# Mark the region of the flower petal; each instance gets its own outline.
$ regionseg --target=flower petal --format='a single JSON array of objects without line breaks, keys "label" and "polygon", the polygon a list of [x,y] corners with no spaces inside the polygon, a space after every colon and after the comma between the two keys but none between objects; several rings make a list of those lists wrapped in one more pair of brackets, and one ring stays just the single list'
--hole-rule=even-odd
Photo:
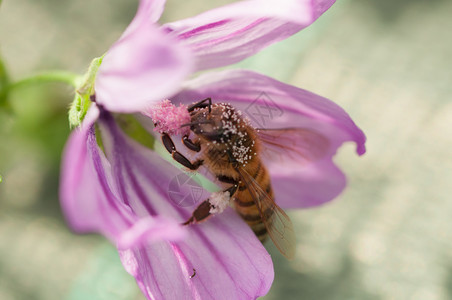
[{"label": "flower petal", "polygon": [[190,50],[184,46],[176,39],[163,32],[154,22],[163,6],[164,1],[141,1],[139,9],[134,19],[121,37],[109,50],[105,56],[97,74],[95,85],[96,101],[110,111],[121,112],[135,112],[143,110],[156,101],[164,99],[176,91],[185,77],[191,72],[192,60]]},{"label": "flower petal", "polygon": [[318,206],[335,198],[342,192],[346,185],[346,177],[330,158],[303,167],[298,169],[294,168],[288,172],[277,167],[273,164],[265,162],[270,170],[274,190],[278,204],[282,207],[287,209],[294,208],[305,208]]},{"label": "flower petal", "polygon": [[[323,137],[327,142],[327,147],[324,154],[308,153],[307,157],[317,157],[317,159],[300,161],[290,155],[282,155],[278,161],[272,160],[262,156],[264,162],[270,172],[277,202],[285,208],[314,206],[329,201],[338,195],[345,186],[345,178],[341,171],[334,165],[332,158],[340,146],[347,141],[354,141],[357,146],[357,153],[361,156],[365,151],[365,137],[362,131],[357,127],[344,110],[334,103],[322,97],[301,89],[282,83],[268,77],[250,71],[237,70],[206,74],[186,83],[186,88],[173,98],[173,102],[187,104],[211,96],[214,102],[228,102],[247,115],[255,127],[268,129],[285,128],[297,128],[313,132],[319,137]],[[302,149],[310,149],[309,139],[305,140],[294,135],[294,145],[298,145]]]},{"label": "flower petal", "polygon": [[273,265],[270,256],[247,225],[242,221],[231,208],[221,214],[216,216],[201,224],[191,225],[188,238],[182,242],[153,244],[143,249],[128,250],[120,253],[121,259],[126,268],[136,279],[145,296],[150,299],[255,299],[266,294],[270,288],[274,275]]},{"label": "flower petal", "polygon": [[111,169],[110,165],[97,145],[92,116],[96,116],[97,109],[94,105],[88,113],[83,126],[72,133],[64,151],[61,179],[60,195],[62,208],[72,228],[78,232],[98,232],[106,236],[119,247],[130,247],[157,240],[175,240],[183,237],[184,229],[177,222],[161,218],[156,219],[146,215],[141,218],[134,214],[118,195],[117,188],[111,178]]},{"label": "flower petal", "polygon": [[164,240],[178,240],[186,237],[184,230],[180,225],[180,223],[174,222],[174,220],[159,216],[154,217],[143,217],[139,219],[129,229],[125,231],[118,237],[117,246],[120,249],[129,249],[129,248],[147,244],[151,242],[156,242]]},{"label": "flower petal", "polygon": [[[196,224],[186,227],[189,235],[183,241],[154,243],[140,248],[136,247],[132,249],[120,252],[123,263],[127,271],[135,277],[144,294],[150,299],[215,299],[220,295],[225,299],[254,299],[267,293],[272,283],[274,274],[270,256],[251,230],[231,208],[221,214],[215,216],[200,224]],[[195,201],[189,206],[170,197],[173,182],[182,172],[153,152],[130,140],[121,133],[111,115],[103,112],[99,121],[99,126],[103,136],[103,142],[106,153],[111,163],[115,181],[121,184],[119,193],[137,215],[163,216],[183,222],[188,219],[195,207]],[[191,186],[192,190],[197,191],[196,186]],[[208,193],[200,197],[207,197]],[[195,276],[190,278],[195,271]]]},{"label": "flower petal", "polygon": [[134,31],[144,23],[148,22],[155,23],[157,22],[163,13],[166,0],[140,0],[138,8],[136,14],[134,18],[128,26],[122,36],[124,36]]},{"label": "flower petal", "polygon": [[137,16],[135,19],[148,18],[153,22],[157,22],[163,13],[166,0],[140,0],[139,9],[138,7]]},{"label": "flower petal", "polygon": [[196,70],[200,70],[224,66],[237,62],[258,52],[271,44],[291,36],[311,24],[333,4],[335,0],[250,0],[241,1],[212,10],[191,18],[167,24],[164,27],[175,34],[189,46],[195,54],[197,63]]}]

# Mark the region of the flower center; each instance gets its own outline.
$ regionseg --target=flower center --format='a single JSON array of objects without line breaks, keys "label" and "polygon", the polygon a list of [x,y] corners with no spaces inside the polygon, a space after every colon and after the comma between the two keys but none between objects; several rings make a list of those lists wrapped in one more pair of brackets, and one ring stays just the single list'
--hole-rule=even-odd
[{"label": "flower center", "polygon": [[182,104],[177,107],[168,100],[164,100],[152,106],[149,110],[144,113],[148,116],[153,120],[155,126],[154,131],[158,131],[160,133],[166,133],[171,135],[176,134],[189,135],[190,128],[186,126],[184,128],[182,125],[190,122],[190,115],[188,111],[186,106]]}]

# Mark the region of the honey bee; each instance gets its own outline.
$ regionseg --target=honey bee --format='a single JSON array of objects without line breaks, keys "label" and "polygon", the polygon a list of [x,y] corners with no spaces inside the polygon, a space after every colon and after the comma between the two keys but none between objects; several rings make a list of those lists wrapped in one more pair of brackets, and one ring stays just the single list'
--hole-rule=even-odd
[{"label": "honey bee", "polygon": [[[191,105],[188,109],[191,118],[191,122],[182,126],[190,126],[190,131],[194,136],[193,141],[188,135],[182,136],[182,142],[189,149],[201,154],[196,161],[192,162],[176,150],[175,146],[169,135],[165,133],[162,134],[162,142],[175,160],[191,170],[196,170],[203,164],[225,187],[224,192],[228,192],[233,202],[235,210],[250,227],[262,243],[269,236],[281,253],[289,259],[293,259],[295,252],[295,236],[291,220],[286,214],[275,202],[269,173],[262,161],[260,155],[263,145],[267,143],[277,145],[276,138],[293,129],[271,130],[258,130],[252,127],[248,119],[242,116],[240,112],[230,105],[224,103],[212,104],[211,98],[207,98]],[[190,218],[184,225],[201,222],[207,219],[211,214],[212,205],[208,198],[196,208]]]}]

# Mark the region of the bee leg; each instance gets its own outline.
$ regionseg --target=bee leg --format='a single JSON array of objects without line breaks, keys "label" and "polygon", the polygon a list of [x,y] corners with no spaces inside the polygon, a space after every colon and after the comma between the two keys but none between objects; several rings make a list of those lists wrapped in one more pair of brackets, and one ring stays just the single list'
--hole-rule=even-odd
[{"label": "bee leg", "polygon": [[[210,210],[215,207],[211,204],[209,199],[203,201],[193,212],[191,217],[185,222],[181,225],[187,225],[195,223],[199,223],[204,221],[208,219],[211,215]],[[231,198],[237,189],[237,185],[234,185],[224,190],[223,192],[229,192]]]},{"label": "bee leg", "polygon": [[233,185],[238,185],[239,182],[233,178],[228,176],[220,175],[216,177],[218,178],[217,179],[222,182],[226,183],[235,184]]},{"label": "bee leg", "polygon": [[[188,108],[188,112],[192,112],[194,109],[199,108],[203,108],[208,107],[209,109],[209,113],[211,112],[211,108],[212,102],[211,98],[209,97],[191,105]],[[210,102],[208,104],[204,103],[206,102]]]},{"label": "bee leg", "polygon": [[233,185],[232,186],[225,190],[223,191],[225,192],[229,192],[229,196],[232,198],[235,193],[236,192],[238,187],[238,183]]},{"label": "bee leg", "polygon": [[196,170],[203,164],[203,160],[197,160],[194,162],[193,163],[191,162],[184,156],[179,152],[178,151],[174,151],[172,154],[173,159],[175,160],[184,166],[190,169],[191,170]]},{"label": "bee leg", "polygon": [[180,153],[180,152],[176,151],[176,148],[171,138],[167,133],[163,133],[161,139],[162,137],[162,142],[168,152],[172,154],[173,159],[191,170],[196,170],[202,165],[203,161],[201,160],[197,160],[193,163]]},{"label": "bee leg", "polygon": [[234,185],[230,188],[235,187],[235,190],[232,191],[231,189],[230,193],[230,197],[232,198],[233,195],[236,191],[238,188],[241,192],[244,188],[244,187],[241,181],[234,179],[234,178],[222,175],[218,176],[217,175],[217,179],[222,182],[227,183]]},{"label": "bee leg", "polygon": [[193,212],[191,217],[185,222],[181,225],[187,225],[204,221],[209,217],[211,216],[210,209],[211,211],[212,205],[209,201],[209,199],[208,199],[204,201],[193,211]]},{"label": "bee leg", "polygon": [[171,154],[176,151],[176,149],[174,143],[171,138],[167,133],[163,133],[161,137],[162,141],[163,144],[169,153]]},{"label": "bee leg", "polygon": [[182,141],[185,146],[189,149],[193,151],[198,152],[201,150],[201,147],[199,142],[194,142],[187,136],[183,136]]}]

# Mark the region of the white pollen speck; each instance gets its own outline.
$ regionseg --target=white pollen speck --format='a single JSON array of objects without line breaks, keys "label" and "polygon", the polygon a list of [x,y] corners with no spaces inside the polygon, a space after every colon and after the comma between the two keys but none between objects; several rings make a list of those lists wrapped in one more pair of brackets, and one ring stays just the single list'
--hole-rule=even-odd
[{"label": "white pollen speck", "polygon": [[228,191],[224,192],[216,192],[211,194],[209,198],[209,201],[212,206],[209,212],[212,214],[220,213],[222,212],[228,207],[230,199],[230,193],[231,192]]}]

